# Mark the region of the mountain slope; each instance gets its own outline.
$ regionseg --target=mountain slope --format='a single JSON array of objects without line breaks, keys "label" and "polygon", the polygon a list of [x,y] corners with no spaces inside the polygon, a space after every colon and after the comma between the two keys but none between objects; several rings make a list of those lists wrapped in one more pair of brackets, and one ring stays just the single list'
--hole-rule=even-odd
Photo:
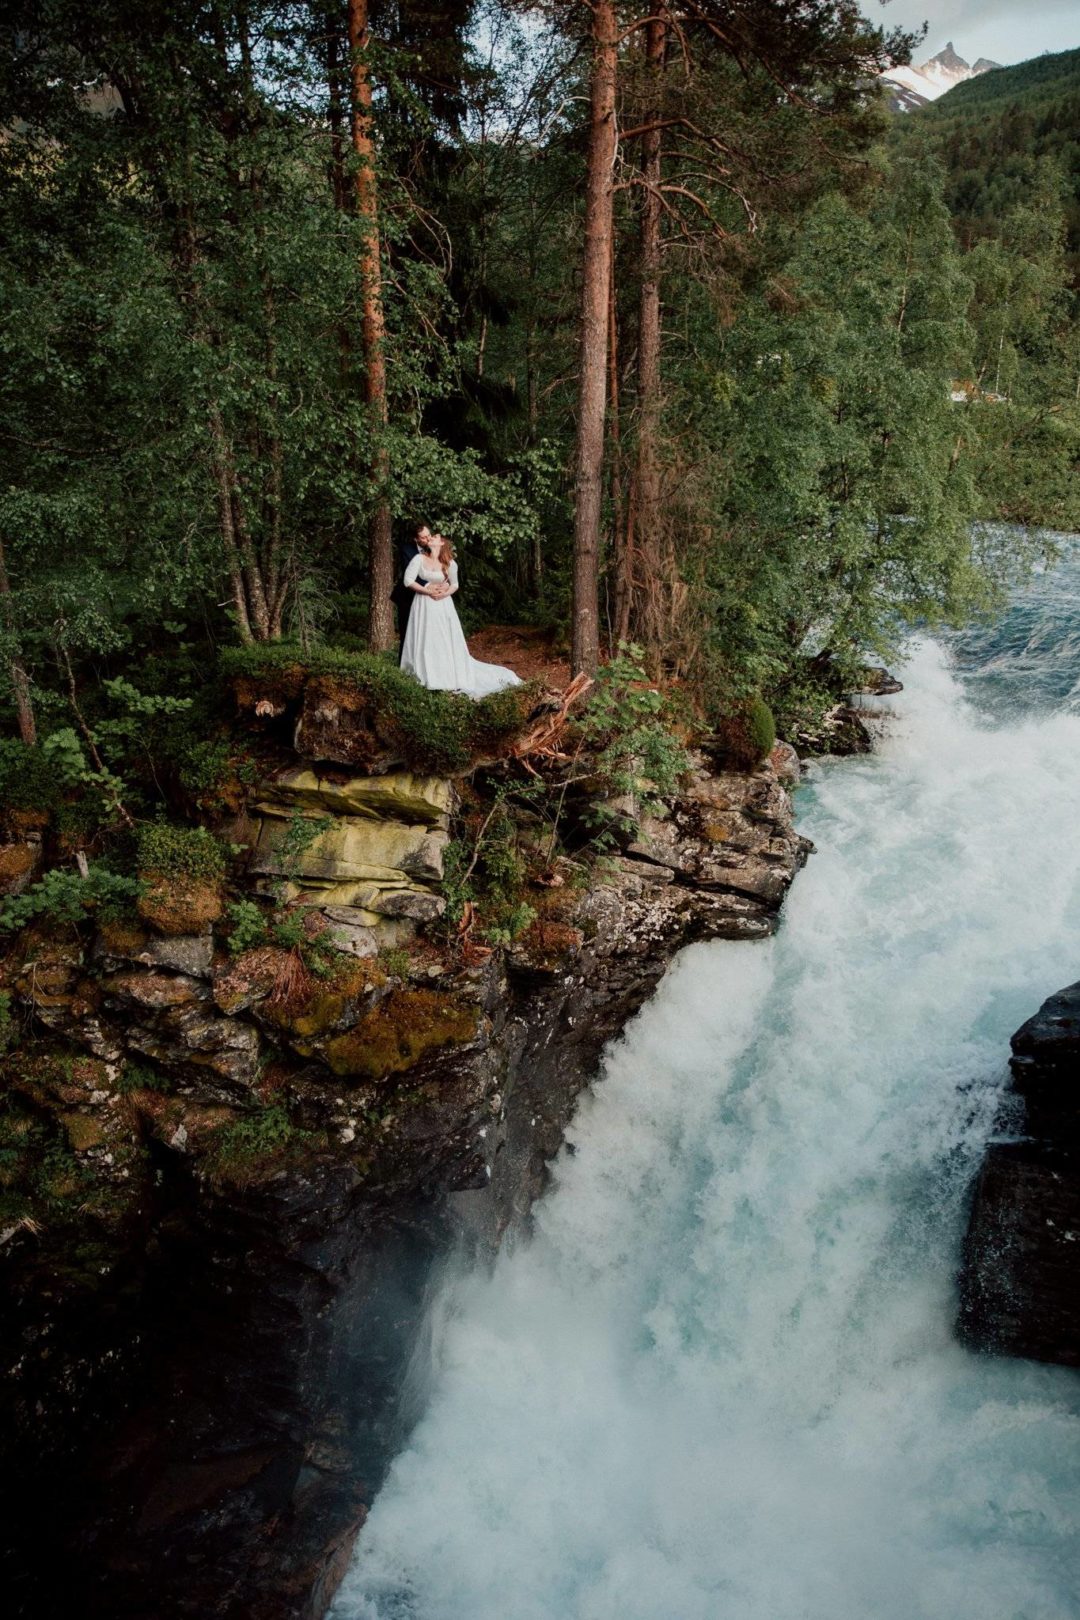
[{"label": "mountain slope", "polygon": [[916,66],[897,66],[881,76],[889,97],[892,110],[904,112],[913,111],[932,102],[963,82],[997,68],[998,64],[981,57],[972,67],[957,54],[951,40],[941,52]]},{"label": "mountain slope", "polygon": [[[969,245],[981,236],[996,234],[996,224],[1010,208],[1027,200],[1032,193],[1035,164],[1049,157],[1060,166],[1066,185],[1066,212],[1070,254],[1080,256],[1080,48],[989,72],[955,86],[933,106],[925,106],[902,124],[897,136],[928,142],[941,156],[947,171],[946,194],[961,240]],[[1074,260],[1074,270],[1080,270],[1080,260]]]}]

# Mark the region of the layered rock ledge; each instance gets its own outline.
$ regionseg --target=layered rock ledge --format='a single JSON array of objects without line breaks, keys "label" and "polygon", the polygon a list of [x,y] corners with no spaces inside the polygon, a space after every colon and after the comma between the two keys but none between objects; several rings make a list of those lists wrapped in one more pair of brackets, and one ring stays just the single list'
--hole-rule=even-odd
[{"label": "layered rock ledge", "polygon": [[1080,1367],[1080,981],[1055,994],[1011,1038],[1012,1091],[1003,1124],[1015,1138],[990,1144],[976,1183],[962,1266],[959,1329],[962,1340],[981,1350]]},{"label": "layered rock ledge", "polygon": [[[251,883],[288,883],[301,906],[328,924],[336,962],[323,977],[291,976],[290,952],[274,945],[227,953],[204,895],[154,893],[140,904],[140,925],[104,925],[88,949],[29,932],[15,990],[38,1026],[84,1054],[74,1060],[46,1056],[20,1080],[24,1106],[66,1132],[68,1162],[102,1190],[99,1240],[70,1275],[42,1274],[38,1233],[24,1227],[1,1233],[15,1301],[2,1342],[15,1394],[8,1523],[23,1551],[6,1575],[15,1613],[163,1620],[173,1616],[313,1620],[324,1612],[408,1413],[401,1403],[405,1370],[421,1351],[426,1298],[442,1261],[464,1243],[493,1249],[507,1229],[525,1222],[580,1090],[594,1077],[602,1048],[650,995],[674,951],[695,939],[761,939],[774,929],[785,893],[812,846],[795,832],[786,787],[799,778],[794,752],[779,744],[766,766],[751,774],[717,772],[701,754],[669,815],[649,819],[588,888],[556,884],[529,929],[506,948],[445,953],[400,949],[436,910],[454,782],[304,769],[260,785],[241,814]],[[285,811],[320,823],[297,857],[283,853]],[[253,1129],[274,1149],[264,1163],[246,1151]]]}]

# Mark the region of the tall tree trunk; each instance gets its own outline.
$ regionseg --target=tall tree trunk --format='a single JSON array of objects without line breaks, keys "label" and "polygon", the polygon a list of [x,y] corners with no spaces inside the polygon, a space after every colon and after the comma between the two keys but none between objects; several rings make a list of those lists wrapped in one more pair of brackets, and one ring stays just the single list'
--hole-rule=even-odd
[{"label": "tall tree trunk", "polygon": [[373,132],[371,84],[367,61],[368,35],[368,0],[348,0],[349,40],[352,57],[352,138],[358,161],[356,176],[357,212],[365,230],[361,256],[363,352],[365,365],[364,394],[377,444],[372,470],[376,498],[369,531],[369,647],[377,652],[391,648],[395,643],[391,595],[394,581],[390,507],[386,492],[390,469],[385,434],[388,417],[385,360],[385,328],[382,298],[379,224]]},{"label": "tall tree trunk", "polygon": [[572,674],[594,674],[599,660],[598,573],[604,442],[609,307],[613,234],[612,172],[616,145],[617,24],[614,0],[593,0],[593,51],[590,91],[590,121],[587,160],[582,302],[580,322],[574,530]]},{"label": "tall tree trunk", "polygon": [[666,46],[666,24],[662,18],[652,17],[646,27],[646,74],[650,89],[647,127],[642,135],[641,164],[644,184],[640,223],[640,270],[638,353],[638,427],[633,506],[633,555],[629,558],[632,630],[636,638],[646,643],[655,638],[657,627],[648,623],[653,588],[660,572],[661,522],[660,480],[657,447],[660,412],[661,299],[661,202],[659,190],[661,178],[660,82]]},{"label": "tall tree trunk", "polygon": [[0,615],[11,639],[11,650],[9,656],[9,668],[20,735],[23,742],[29,746],[36,746],[38,738],[29,677],[23,662],[18,639],[13,595],[7,570],[3,543],[0,539]]}]

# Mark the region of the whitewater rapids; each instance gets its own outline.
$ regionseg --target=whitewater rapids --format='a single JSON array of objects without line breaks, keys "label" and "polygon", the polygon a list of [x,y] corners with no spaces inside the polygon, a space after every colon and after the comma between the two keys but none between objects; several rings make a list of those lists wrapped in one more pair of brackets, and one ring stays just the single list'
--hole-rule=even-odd
[{"label": "whitewater rapids", "polygon": [[697,945],[680,955],[652,1001],[608,1053],[601,1082],[582,1100],[529,1242],[447,1285],[437,1305],[434,1365],[425,1413],[390,1470],[333,1609],[335,1620],[1071,1620],[1080,1616],[1080,1376],[1067,1370],[970,1354],[954,1341],[955,1275],[969,1189],[1007,1077],[1008,1036],[1052,992],[1080,976],[1080,712],[1059,701],[992,712],[976,701],[945,644],[918,643],[875,756],[815,764],[795,797],[798,826],[817,843],[771,940]]}]

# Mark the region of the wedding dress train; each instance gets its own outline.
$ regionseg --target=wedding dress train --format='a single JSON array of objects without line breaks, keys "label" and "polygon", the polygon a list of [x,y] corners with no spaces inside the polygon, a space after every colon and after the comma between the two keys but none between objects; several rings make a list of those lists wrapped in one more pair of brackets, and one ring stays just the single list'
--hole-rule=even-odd
[{"label": "wedding dress train", "polygon": [[[400,662],[402,668],[411,672],[428,688],[457,691],[476,699],[520,683],[520,678],[509,668],[475,660],[469,652],[452,596],[437,599],[414,591]],[[404,575],[404,585],[409,588],[418,579],[430,584],[444,579],[443,570],[430,562],[421,552],[409,564]],[[448,582],[456,588],[458,581],[457,563],[451,562]]]}]

